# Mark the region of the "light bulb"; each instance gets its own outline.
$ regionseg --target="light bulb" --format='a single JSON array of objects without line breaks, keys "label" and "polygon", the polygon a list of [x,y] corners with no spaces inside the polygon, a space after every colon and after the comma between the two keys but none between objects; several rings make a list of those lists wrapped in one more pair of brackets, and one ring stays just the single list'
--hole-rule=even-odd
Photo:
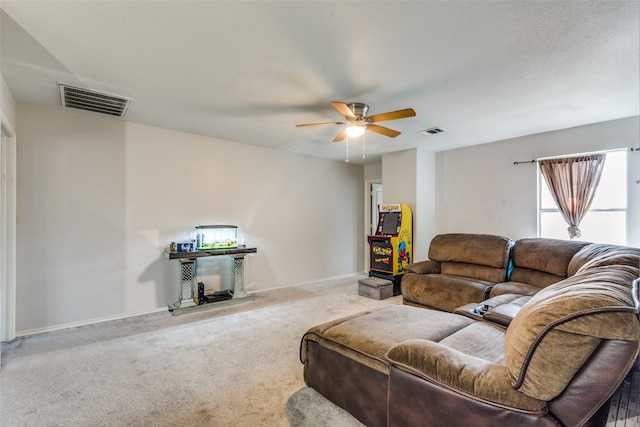
[{"label": "light bulb", "polygon": [[346,132],[348,136],[353,137],[357,137],[363,135],[365,131],[365,127],[360,125],[350,125],[346,127]]}]

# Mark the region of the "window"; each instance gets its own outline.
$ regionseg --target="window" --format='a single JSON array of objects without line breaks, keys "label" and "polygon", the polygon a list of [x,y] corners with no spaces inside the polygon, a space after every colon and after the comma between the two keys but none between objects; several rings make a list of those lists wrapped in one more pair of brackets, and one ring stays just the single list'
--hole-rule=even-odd
[{"label": "window", "polygon": [[[580,240],[593,242],[626,245],[627,189],[627,150],[608,152],[599,185],[592,204],[588,212],[583,219],[579,227],[582,233]],[[540,237],[568,239],[567,224],[562,217],[551,195],[544,179],[538,169],[539,207],[539,233]]]}]

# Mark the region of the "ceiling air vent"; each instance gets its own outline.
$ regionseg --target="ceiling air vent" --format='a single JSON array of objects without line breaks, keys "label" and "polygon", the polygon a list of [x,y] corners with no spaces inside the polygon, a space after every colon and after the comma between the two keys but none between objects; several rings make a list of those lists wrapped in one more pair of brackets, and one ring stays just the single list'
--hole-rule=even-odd
[{"label": "ceiling air vent", "polygon": [[439,127],[433,127],[417,132],[424,135],[433,135],[438,134],[446,131],[447,130]]},{"label": "ceiling air vent", "polygon": [[125,116],[133,100],[129,98],[97,91],[75,87],[58,83],[62,105],[65,107],[100,113],[120,117]]}]

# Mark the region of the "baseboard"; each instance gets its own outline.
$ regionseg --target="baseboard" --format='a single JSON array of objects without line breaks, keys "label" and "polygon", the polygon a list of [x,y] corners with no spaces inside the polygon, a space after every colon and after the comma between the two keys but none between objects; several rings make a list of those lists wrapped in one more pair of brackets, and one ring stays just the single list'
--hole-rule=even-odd
[{"label": "baseboard", "polygon": [[168,311],[167,307],[161,307],[153,310],[142,312],[130,313],[89,320],[85,321],[75,322],[59,325],[16,332],[16,337],[23,337],[31,335],[46,333],[70,328],[83,326],[102,323],[117,320],[140,316],[161,312]]},{"label": "baseboard", "polygon": [[327,277],[315,280],[282,286],[273,288],[251,291],[245,291],[249,294],[254,294],[295,287],[301,286],[318,284],[335,281],[340,281],[352,278],[356,281],[359,276],[367,275],[363,272],[359,272],[357,273],[352,273],[343,275]]},{"label": "baseboard", "polygon": [[[167,306],[143,312],[130,313],[83,321],[70,323],[59,325],[16,332],[16,338],[62,330],[70,328],[95,324],[151,314],[161,312],[168,311]],[[293,287],[343,280],[351,278],[355,279],[359,276],[365,275],[364,272],[333,276],[301,283],[254,291],[247,291],[247,295],[266,292]]]}]

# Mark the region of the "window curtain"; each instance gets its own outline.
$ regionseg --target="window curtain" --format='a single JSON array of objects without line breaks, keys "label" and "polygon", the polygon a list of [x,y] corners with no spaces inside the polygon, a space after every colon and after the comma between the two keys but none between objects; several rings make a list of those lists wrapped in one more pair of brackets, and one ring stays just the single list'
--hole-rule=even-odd
[{"label": "window curtain", "polygon": [[589,209],[599,183],[606,157],[605,153],[568,158],[560,158],[543,160],[539,161],[540,170],[563,217],[569,226],[568,231],[570,240],[582,236],[579,227],[581,221]]}]

